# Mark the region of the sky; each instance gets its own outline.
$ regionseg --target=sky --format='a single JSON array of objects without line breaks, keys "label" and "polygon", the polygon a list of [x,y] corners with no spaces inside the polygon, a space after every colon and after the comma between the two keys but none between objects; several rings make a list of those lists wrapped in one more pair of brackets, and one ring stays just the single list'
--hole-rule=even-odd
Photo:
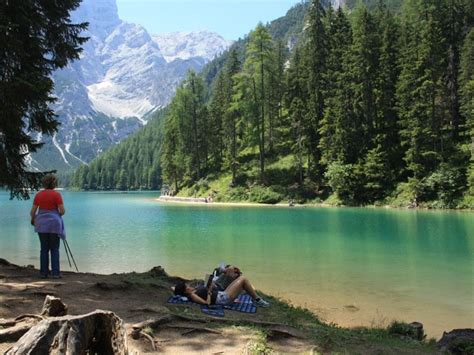
[{"label": "sky", "polygon": [[256,27],[259,22],[266,23],[286,14],[287,10],[300,1],[295,0],[167,0],[117,0],[118,12],[121,19],[127,22],[139,24],[146,28],[149,33],[154,34],[169,32],[203,30],[208,30],[218,33],[226,39],[235,40],[242,37]]}]

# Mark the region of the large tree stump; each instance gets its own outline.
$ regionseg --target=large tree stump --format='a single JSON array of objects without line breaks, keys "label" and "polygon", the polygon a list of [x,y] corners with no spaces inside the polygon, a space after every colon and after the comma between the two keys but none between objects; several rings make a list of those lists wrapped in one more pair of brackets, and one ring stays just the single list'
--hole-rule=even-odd
[{"label": "large tree stump", "polygon": [[17,354],[83,354],[87,353],[96,354],[127,354],[128,351],[126,335],[122,320],[112,312],[97,310],[89,314],[76,316],[68,316],[46,319],[40,322],[23,335],[18,341],[6,354],[10,355]]},{"label": "large tree stump", "polygon": [[67,315],[67,305],[64,304],[61,300],[62,299],[49,295],[47,295],[44,302],[41,314],[42,316],[53,317],[63,316]]},{"label": "large tree stump", "polygon": [[424,331],[423,324],[419,322],[413,322],[409,324],[409,326],[412,330],[412,337],[417,340],[422,341],[425,337]]}]

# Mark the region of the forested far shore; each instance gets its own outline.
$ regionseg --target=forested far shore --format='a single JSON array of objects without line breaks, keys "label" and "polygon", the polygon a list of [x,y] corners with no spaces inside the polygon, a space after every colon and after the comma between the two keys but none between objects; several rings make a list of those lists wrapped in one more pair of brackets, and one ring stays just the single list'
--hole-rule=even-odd
[{"label": "forested far shore", "polygon": [[246,38],[235,45],[215,65],[215,75],[209,80],[209,70],[202,75],[191,72],[178,89],[169,107],[145,129],[114,148],[116,154],[108,153],[74,173],[72,185],[85,189],[145,188],[156,189],[163,183],[172,195],[212,196],[216,200],[273,203],[285,200],[300,202],[325,201],[332,204],[361,205],[378,203],[446,208],[474,208],[474,2],[467,0],[405,0],[400,11],[393,13],[382,2],[369,8],[361,3],[351,10],[323,6],[324,0],[296,5],[289,13],[293,22],[282,32],[260,24]]}]

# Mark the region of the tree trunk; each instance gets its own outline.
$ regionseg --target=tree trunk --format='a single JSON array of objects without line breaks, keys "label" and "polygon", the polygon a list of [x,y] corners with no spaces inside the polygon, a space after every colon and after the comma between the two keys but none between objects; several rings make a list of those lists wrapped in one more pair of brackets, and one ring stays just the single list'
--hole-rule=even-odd
[{"label": "tree trunk", "polygon": [[98,310],[85,315],[60,317],[48,319],[42,321],[33,327],[25,334],[20,339],[10,350],[6,352],[7,355],[22,354],[80,354],[93,353],[106,354],[128,354],[127,339],[122,320],[112,312]]}]

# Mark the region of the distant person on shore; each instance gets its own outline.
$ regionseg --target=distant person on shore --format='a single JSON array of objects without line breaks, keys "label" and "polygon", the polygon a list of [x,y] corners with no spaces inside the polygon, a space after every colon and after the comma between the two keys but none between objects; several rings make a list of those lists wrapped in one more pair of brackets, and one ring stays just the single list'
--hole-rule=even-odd
[{"label": "distant person on shore", "polygon": [[54,190],[57,186],[57,178],[52,174],[48,174],[43,179],[43,186],[44,190],[37,192],[34,198],[33,205],[30,213],[31,217],[31,224],[35,227],[35,231],[39,234],[41,248],[40,255],[40,278],[47,278],[49,273],[49,254],[51,254],[51,273],[53,278],[60,278],[60,265],[59,254],[60,238],[65,238],[65,231],[62,217],[65,213],[63,201],[61,194]]},{"label": "distant person on shore", "polygon": [[212,285],[209,287],[203,286],[195,288],[188,286],[185,282],[181,281],[176,284],[174,288],[174,294],[177,295],[186,297],[196,303],[206,305],[232,305],[241,292],[245,291],[252,297],[255,304],[260,307],[270,307],[269,303],[257,295],[256,291],[247,278],[241,276],[234,280],[224,291],[220,291]]}]

